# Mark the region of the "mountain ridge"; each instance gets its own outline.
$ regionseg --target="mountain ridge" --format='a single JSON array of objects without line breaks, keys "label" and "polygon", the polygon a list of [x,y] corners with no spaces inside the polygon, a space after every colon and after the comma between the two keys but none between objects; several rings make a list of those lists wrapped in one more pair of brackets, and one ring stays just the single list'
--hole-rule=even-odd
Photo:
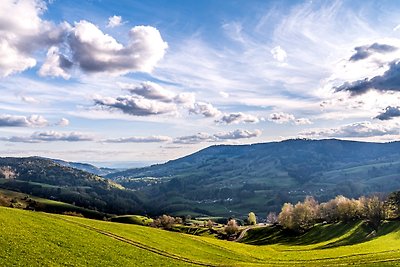
[{"label": "mountain ridge", "polygon": [[182,210],[196,210],[200,213],[223,214],[237,213],[244,214],[250,210],[261,212],[279,209],[285,201],[295,202],[301,200],[307,195],[314,195],[322,201],[341,193],[349,197],[357,197],[363,194],[382,193],[394,191],[400,188],[400,142],[378,143],[351,141],[335,139],[312,140],[292,139],[279,142],[261,143],[246,145],[221,145],[211,146],[184,157],[164,163],[142,168],[131,169],[105,176],[129,188],[138,190],[148,195],[154,203],[160,203],[158,208],[166,212],[175,212],[179,215]]}]

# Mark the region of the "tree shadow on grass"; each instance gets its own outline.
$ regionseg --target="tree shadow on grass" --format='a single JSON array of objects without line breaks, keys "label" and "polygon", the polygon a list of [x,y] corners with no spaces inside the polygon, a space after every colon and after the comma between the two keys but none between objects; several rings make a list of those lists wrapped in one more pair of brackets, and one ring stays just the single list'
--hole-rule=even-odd
[{"label": "tree shadow on grass", "polygon": [[[355,222],[327,224],[319,224],[308,231],[304,233],[297,233],[283,229],[278,226],[274,226],[262,228],[257,228],[249,230],[241,242],[252,245],[268,245],[272,244],[291,245],[309,245],[332,241],[331,243],[315,248],[318,249],[330,248],[340,246],[351,245],[368,241],[374,238],[388,234],[394,231],[400,231],[400,222],[387,222],[381,225],[376,233],[372,232],[375,230],[368,223],[361,221],[355,221]],[[345,236],[345,235],[351,232],[349,235]]]},{"label": "tree shadow on grass", "polygon": [[339,240],[317,248],[317,249],[321,249],[337,247],[342,246],[352,245],[366,242],[378,237],[386,235],[390,233],[400,231],[400,223],[391,221],[393,222],[385,222],[379,227],[377,231],[369,224],[364,222],[361,224],[347,237]]}]

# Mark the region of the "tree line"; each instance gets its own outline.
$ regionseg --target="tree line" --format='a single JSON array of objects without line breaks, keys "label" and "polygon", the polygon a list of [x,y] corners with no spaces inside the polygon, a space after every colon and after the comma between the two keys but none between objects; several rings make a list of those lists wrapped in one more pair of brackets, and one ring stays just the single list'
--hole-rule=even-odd
[{"label": "tree line", "polygon": [[400,215],[400,191],[391,194],[385,198],[376,195],[368,197],[363,196],[357,199],[350,199],[344,196],[340,195],[324,203],[318,203],[312,196],[307,196],[303,202],[299,202],[294,205],[290,203],[285,203],[282,207],[281,212],[277,215],[272,212],[268,214],[267,219],[268,223],[277,223],[284,228],[298,232],[303,232],[312,227],[314,224],[324,222],[328,223],[343,222],[347,222],[359,220],[365,220],[373,227],[377,230],[382,220],[386,219],[390,220],[395,219],[399,219]]}]

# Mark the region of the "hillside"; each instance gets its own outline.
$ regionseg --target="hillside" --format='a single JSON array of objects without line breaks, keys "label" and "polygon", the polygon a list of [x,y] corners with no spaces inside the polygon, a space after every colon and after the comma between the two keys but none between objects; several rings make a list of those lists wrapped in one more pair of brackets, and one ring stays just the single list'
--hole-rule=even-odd
[{"label": "hillside", "polygon": [[74,162],[70,162],[62,160],[56,159],[50,159],[53,161],[63,166],[69,167],[77,169],[94,174],[99,176],[103,176],[116,172],[117,172],[121,170],[110,168],[99,167],[86,163]]},{"label": "hillside", "polygon": [[[262,245],[252,246],[245,244],[224,241],[211,238],[187,235],[141,226],[120,224],[65,216],[25,211],[0,207],[0,248],[0,261],[3,266],[57,266],[61,265],[76,266],[289,266],[328,266],[349,265],[392,266],[400,261],[400,222],[392,222],[384,224],[375,237],[366,237],[367,232],[362,223],[345,225],[340,229],[335,225],[317,226],[313,234],[317,233],[326,238],[310,243],[308,236],[301,236],[297,238],[296,243],[273,242],[268,245]],[[332,229],[338,232],[332,236]],[[256,238],[263,238],[263,233]],[[350,239],[354,241],[345,243]]]},{"label": "hillside", "polygon": [[114,180],[126,187],[140,190],[153,199],[153,203],[159,203],[158,209],[166,212],[202,214],[221,215],[243,215],[252,210],[262,215],[271,210],[278,210],[284,202],[295,202],[302,199],[307,195],[312,195],[323,201],[340,194],[350,197],[356,197],[373,193],[394,191],[400,189],[400,142],[384,143],[372,143],[337,140],[294,140],[248,145],[226,145],[212,146],[191,155],[165,163],[144,168],[132,169],[107,175],[106,177]]},{"label": "hillside", "polygon": [[125,189],[119,184],[90,173],[69,167],[63,166],[49,159],[33,157],[27,158],[0,158],[0,188],[8,189],[21,192],[32,195],[73,204],[78,206],[110,213],[122,214],[131,212],[144,212],[144,205],[134,192]]}]

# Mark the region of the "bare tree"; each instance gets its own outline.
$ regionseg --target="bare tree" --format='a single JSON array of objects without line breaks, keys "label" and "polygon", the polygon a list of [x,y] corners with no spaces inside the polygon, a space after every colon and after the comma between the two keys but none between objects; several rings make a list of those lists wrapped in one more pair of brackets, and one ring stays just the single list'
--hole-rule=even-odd
[{"label": "bare tree", "polygon": [[278,217],[276,213],[277,212],[269,212],[266,219],[267,219],[267,223],[271,224],[275,224],[278,223]]}]

